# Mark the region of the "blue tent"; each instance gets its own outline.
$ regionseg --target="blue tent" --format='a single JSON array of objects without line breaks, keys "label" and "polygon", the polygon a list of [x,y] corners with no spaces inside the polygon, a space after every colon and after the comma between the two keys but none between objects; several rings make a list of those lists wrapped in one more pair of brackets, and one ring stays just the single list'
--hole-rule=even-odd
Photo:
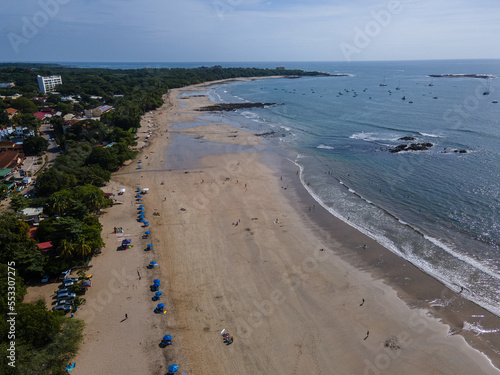
[{"label": "blue tent", "polygon": [[173,372],[179,371],[178,370],[178,365],[174,364],[173,364],[168,367],[168,371]]},{"label": "blue tent", "polygon": [[153,244],[147,244],[148,249],[149,248],[152,248],[153,246]]},{"label": "blue tent", "polygon": [[148,235],[152,232],[149,231],[146,231],[145,234]]},{"label": "blue tent", "polygon": [[139,207],[142,208],[145,206],[142,204],[140,204]]},{"label": "blue tent", "polygon": [[138,216],[140,217],[138,218],[142,218],[141,219],[146,217],[144,216],[146,215],[142,214]]},{"label": "blue tent", "polygon": [[155,265],[158,263],[155,261],[151,261],[150,263],[151,265]]},{"label": "blue tent", "polygon": [[154,281],[154,283],[158,283],[159,285],[160,281],[159,279],[154,279],[153,283]]},{"label": "blue tent", "polygon": [[164,303],[161,303],[157,305],[157,308],[162,309],[166,306],[165,305]]},{"label": "blue tent", "polygon": [[155,293],[155,296],[159,297],[160,295],[161,297],[162,293],[163,292],[159,291]]},{"label": "blue tent", "polygon": [[165,335],[163,338],[163,340],[168,341],[172,340],[172,336],[170,335]]}]

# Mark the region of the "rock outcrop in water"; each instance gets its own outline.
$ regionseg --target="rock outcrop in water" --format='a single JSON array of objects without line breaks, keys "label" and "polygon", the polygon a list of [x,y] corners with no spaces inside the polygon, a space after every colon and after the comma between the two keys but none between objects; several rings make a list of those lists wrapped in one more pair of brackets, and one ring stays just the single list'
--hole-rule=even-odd
[{"label": "rock outcrop in water", "polygon": [[410,136],[405,136],[400,138],[397,140],[406,141],[411,141],[415,140],[415,138]]},{"label": "rock outcrop in water", "polygon": [[408,144],[403,144],[399,145],[394,148],[390,149],[387,150],[392,153],[396,153],[404,151],[424,151],[429,149],[433,147],[433,144],[428,142],[424,142],[426,143],[414,143],[407,145]]},{"label": "rock outcrop in water", "polygon": [[430,77],[441,78],[480,78],[484,79],[495,78],[491,75],[483,74],[431,74],[427,75]]},{"label": "rock outcrop in water", "polygon": [[232,111],[238,109],[258,108],[262,108],[267,106],[271,106],[278,105],[277,103],[221,103],[203,107],[196,109],[198,111],[216,112],[223,111]]}]

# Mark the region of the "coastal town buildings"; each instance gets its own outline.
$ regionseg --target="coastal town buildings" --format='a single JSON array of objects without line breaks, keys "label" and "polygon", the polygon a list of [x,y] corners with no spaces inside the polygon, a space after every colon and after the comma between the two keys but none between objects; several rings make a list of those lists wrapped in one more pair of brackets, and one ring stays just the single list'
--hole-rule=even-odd
[{"label": "coastal town buildings", "polygon": [[58,85],[62,84],[62,80],[61,76],[42,76],[38,75],[37,78],[38,83],[40,91],[44,94],[48,92],[50,92],[54,91],[55,86]]}]

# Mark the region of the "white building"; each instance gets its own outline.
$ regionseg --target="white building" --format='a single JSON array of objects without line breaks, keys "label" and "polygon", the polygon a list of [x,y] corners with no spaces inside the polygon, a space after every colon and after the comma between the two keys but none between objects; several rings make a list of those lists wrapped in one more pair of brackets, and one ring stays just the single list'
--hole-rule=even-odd
[{"label": "white building", "polygon": [[42,76],[38,75],[37,78],[38,83],[40,91],[45,94],[45,93],[54,91],[55,86],[58,85],[62,84],[62,80],[61,76]]}]

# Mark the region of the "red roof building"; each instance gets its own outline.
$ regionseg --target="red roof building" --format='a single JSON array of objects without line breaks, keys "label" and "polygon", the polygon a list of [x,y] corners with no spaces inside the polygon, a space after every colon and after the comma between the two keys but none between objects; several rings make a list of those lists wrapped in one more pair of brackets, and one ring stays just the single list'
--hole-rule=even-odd
[{"label": "red roof building", "polygon": [[36,112],[32,114],[40,120],[44,120],[47,113],[41,112]]},{"label": "red roof building", "polygon": [[45,253],[53,247],[53,245],[50,241],[48,242],[38,243],[37,245],[43,254],[44,253]]}]

